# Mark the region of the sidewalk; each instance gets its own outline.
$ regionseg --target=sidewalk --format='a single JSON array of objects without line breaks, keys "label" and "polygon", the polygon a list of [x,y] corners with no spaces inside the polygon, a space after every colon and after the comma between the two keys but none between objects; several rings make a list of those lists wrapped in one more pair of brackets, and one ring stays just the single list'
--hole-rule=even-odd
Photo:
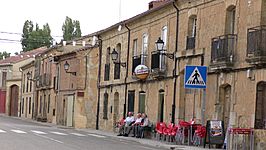
[{"label": "sidewalk", "polygon": [[[204,148],[200,147],[190,146],[180,145],[176,145],[168,143],[155,140],[151,139],[142,139],[131,137],[129,137],[117,136],[116,133],[112,132],[98,130],[92,129],[77,129],[77,130],[85,132],[92,134],[102,135],[105,136],[113,138],[115,138],[119,139],[132,141],[140,143],[145,145],[154,146],[166,149],[179,150],[204,150]],[[208,147],[207,145],[205,149],[212,150],[216,150],[214,149],[210,149],[206,148]]]},{"label": "sidewalk", "polygon": [[[154,146],[166,149],[179,150],[204,150],[204,148],[200,147],[190,146],[180,145],[176,145],[168,143],[155,140],[151,139],[142,139],[131,137],[129,137],[117,136],[117,134],[113,132],[104,131],[92,129],[75,129],[78,131],[86,132],[90,134],[95,134],[104,136],[116,139],[126,140],[140,143],[145,145]],[[67,129],[74,129],[73,127],[69,127],[58,125],[56,125],[52,123],[42,122],[38,122],[35,120],[18,117],[12,117],[14,118],[30,122],[37,123],[41,125],[44,125],[49,127],[53,127]],[[207,145],[205,149],[212,150],[216,150],[214,149],[210,149],[206,148],[208,147]],[[9,116],[2,115],[1,116],[7,117]]]}]

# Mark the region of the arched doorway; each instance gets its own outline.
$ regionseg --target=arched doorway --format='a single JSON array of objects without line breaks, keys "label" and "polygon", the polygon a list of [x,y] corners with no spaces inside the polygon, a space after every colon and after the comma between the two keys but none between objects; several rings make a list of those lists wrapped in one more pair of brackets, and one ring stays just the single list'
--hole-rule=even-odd
[{"label": "arched doorway", "polygon": [[10,108],[9,115],[12,116],[17,116],[18,114],[18,105],[19,91],[19,87],[16,85],[12,85],[10,88]]},{"label": "arched doorway", "polygon": [[226,85],[222,85],[220,88],[220,95],[219,93],[220,105],[221,109],[220,113],[219,118],[224,121],[224,124],[226,130],[229,124],[230,116],[231,106],[230,108],[231,104],[231,85],[227,84]]},{"label": "arched doorway", "polygon": [[114,126],[119,119],[119,93],[117,92],[115,92],[114,97],[114,105],[113,120],[113,124]]},{"label": "arched doorway", "polygon": [[266,107],[266,82],[259,82],[257,85],[256,99],[256,103],[255,120],[255,128],[258,129],[265,129],[266,125],[266,109],[265,111]]}]

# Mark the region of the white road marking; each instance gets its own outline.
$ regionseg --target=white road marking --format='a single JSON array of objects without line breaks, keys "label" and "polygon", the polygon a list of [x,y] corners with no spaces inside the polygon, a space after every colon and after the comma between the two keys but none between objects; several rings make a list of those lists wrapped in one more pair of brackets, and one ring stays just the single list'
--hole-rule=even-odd
[{"label": "white road marking", "polygon": [[43,135],[37,134],[34,135],[47,139],[48,139],[55,142],[62,144],[63,144],[63,142],[49,137]]},{"label": "white road marking", "polygon": [[78,133],[70,133],[70,134],[82,137],[85,136],[86,136],[86,135]]},{"label": "white road marking", "polygon": [[101,138],[105,138],[105,136],[94,134],[89,134],[87,135],[97,137]]},{"label": "white road marking", "polygon": [[21,134],[25,134],[26,132],[19,130],[10,130],[13,132]]},{"label": "white road marking", "polygon": [[67,134],[59,132],[51,132],[51,133],[59,135],[67,135]]},{"label": "white road marking", "polygon": [[6,133],[6,131],[0,129],[0,133]]},{"label": "white road marking", "polygon": [[47,134],[47,133],[40,131],[35,130],[31,130],[31,132],[38,134]]}]

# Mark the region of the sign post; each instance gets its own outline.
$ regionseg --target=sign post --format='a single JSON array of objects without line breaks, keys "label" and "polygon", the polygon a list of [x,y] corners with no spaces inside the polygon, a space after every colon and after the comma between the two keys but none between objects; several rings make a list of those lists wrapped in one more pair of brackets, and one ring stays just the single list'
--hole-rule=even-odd
[{"label": "sign post", "polygon": [[207,72],[207,67],[205,66],[186,66],[185,71],[185,81],[184,79],[185,84],[185,88],[192,89],[203,89],[203,96],[202,103],[201,116],[202,124],[205,124],[205,114],[206,96],[206,90]]}]

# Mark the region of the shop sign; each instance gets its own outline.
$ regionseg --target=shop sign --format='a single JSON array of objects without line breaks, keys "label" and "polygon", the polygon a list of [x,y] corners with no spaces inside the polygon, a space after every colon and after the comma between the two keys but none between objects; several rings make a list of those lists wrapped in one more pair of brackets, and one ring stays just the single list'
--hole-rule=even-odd
[{"label": "shop sign", "polygon": [[141,80],[144,80],[148,77],[149,73],[149,68],[147,66],[143,65],[139,65],[135,68],[134,72],[137,78]]}]

